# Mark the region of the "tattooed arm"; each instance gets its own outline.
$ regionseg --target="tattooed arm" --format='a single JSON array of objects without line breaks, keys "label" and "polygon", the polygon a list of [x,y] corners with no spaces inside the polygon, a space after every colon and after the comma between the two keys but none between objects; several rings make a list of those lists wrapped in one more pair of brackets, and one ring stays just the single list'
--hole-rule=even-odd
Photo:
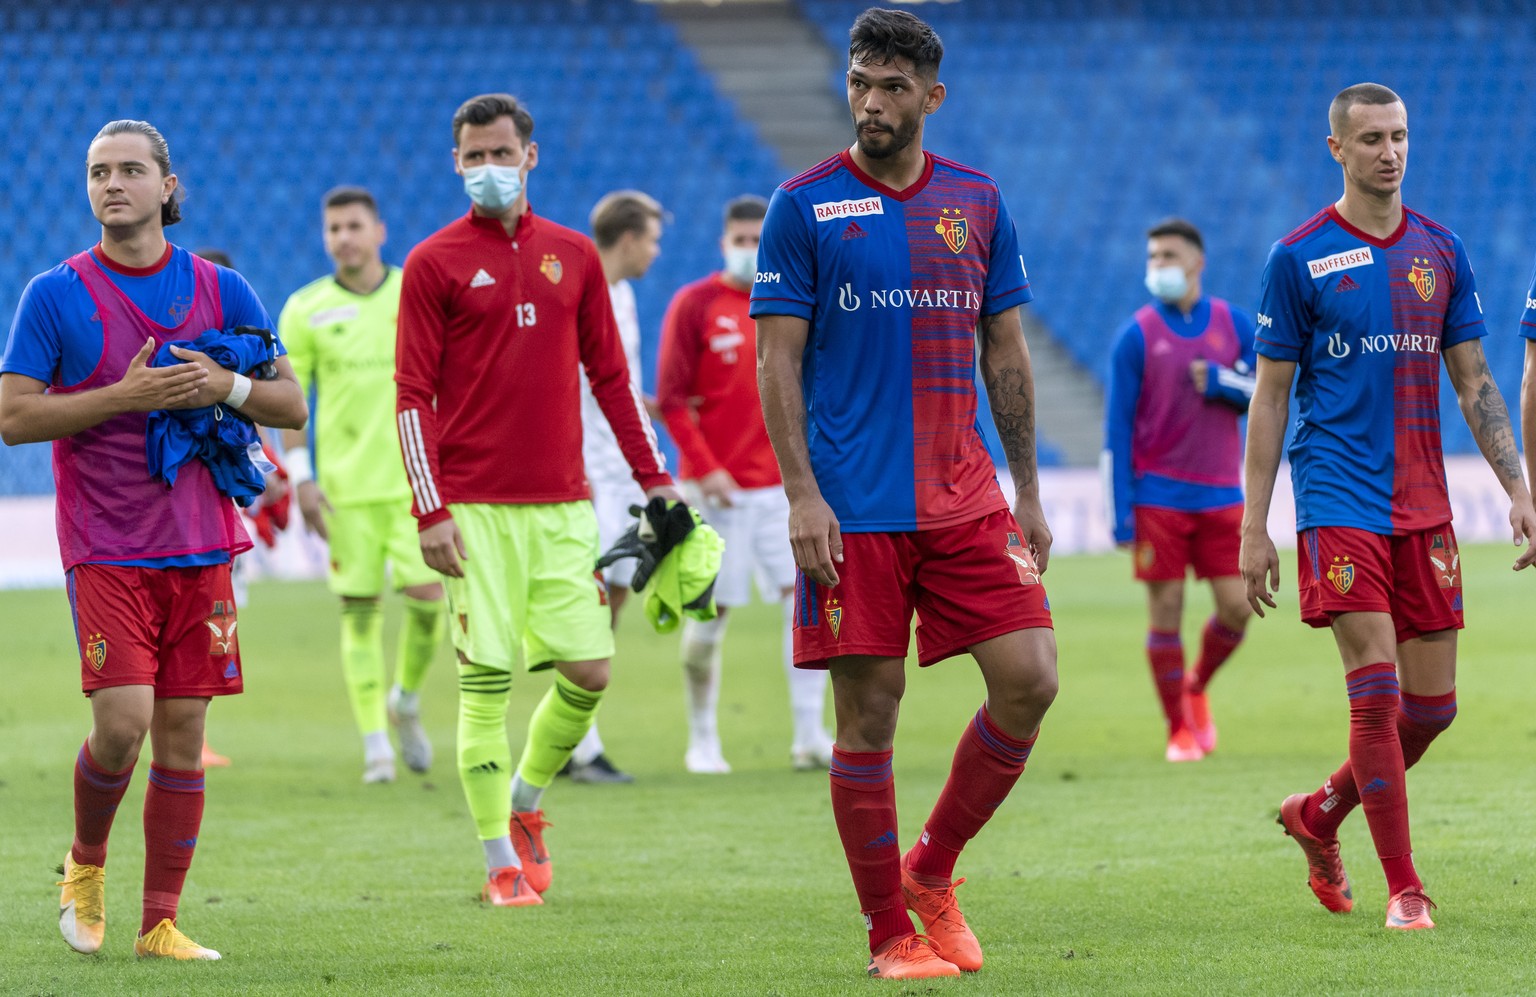
[{"label": "tattooed arm", "polygon": [[980,318],[980,366],[991,409],[1015,488],[1014,515],[1027,543],[1034,548],[1038,567],[1042,573],[1046,570],[1052,539],[1040,502],[1035,439],[1034,387],[1029,353],[1023,332],[1019,307],[1015,307]]},{"label": "tattooed arm", "polygon": [[1457,344],[1443,352],[1445,364],[1464,416],[1484,456],[1511,500],[1509,518],[1515,544],[1525,541],[1526,549],[1514,564],[1516,571],[1536,561],[1536,547],[1530,542],[1536,534],[1536,512],[1523,474],[1510,420],[1505,404],[1488,367],[1480,340],[1474,339]]}]

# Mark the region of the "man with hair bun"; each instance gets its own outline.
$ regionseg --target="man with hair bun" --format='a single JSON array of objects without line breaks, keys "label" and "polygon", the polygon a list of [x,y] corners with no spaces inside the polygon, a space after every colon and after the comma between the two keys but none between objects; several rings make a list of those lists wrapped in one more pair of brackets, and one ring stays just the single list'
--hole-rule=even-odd
[{"label": "man with hair bun", "polygon": [[[87,152],[87,194],[102,235],[98,244],[31,280],[22,296],[0,364],[0,436],[7,445],[52,440],[58,497],[57,527],[80,656],[82,687],[90,702],[93,726],[75,761],[75,835],[62,867],[59,929],[73,950],[98,952],[105,937],[105,866],[109,833],[147,734],[152,756],[144,805],[145,861],[142,918],[133,951],[140,957],[214,961],[220,954],[191,940],[178,927],[179,898],[200,834],[204,805],[203,743],[210,697],[237,694],[244,688],[230,561],[251,546],[232,501],[200,459],[182,465],[171,486],[151,475],[145,444],[149,413],[222,407],[217,416],[296,430],[306,423],[307,408],[279,340],[272,349],[274,377],[261,379],[262,364],[244,371],[226,369],[203,352],[165,344],[244,326],[270,331],[273,323],[245,279],[166,241],[165,228],[181,220],[179,183],[164,136],[147,121],[117,120],[100,129]],[[163,348],[180,363],[154,366]]]}]

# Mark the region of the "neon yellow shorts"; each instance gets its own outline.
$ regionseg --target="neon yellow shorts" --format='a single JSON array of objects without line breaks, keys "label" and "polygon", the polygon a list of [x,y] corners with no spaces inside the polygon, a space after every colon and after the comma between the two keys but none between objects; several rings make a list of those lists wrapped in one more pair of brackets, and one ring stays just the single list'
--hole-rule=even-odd
[{"label": "neon yellow shorts", "polygon": [[384,591],[388,564],[390,579],[396,589],[442,582],[443,577],[427,566],[421,554],[417,525],[410,508],[410,498],[396,502],[381,502],[335,506],[326,521],[329,537],[329,587],[332,592],[343,597],[368,598],[379,596]]},{"label": "neon yellow shorts", "polygon": [[560,661],[572,662],[611,658],[614,647],[606,590],[594,567],[599,554],[597,521],[591,503],[586,500],[552,504],[452,504],[448,507],[461,533],[465,549],[464,578],[444,578],[455,648],[471,663],[511,672],[520,652],[527,671],[543,670]]}]

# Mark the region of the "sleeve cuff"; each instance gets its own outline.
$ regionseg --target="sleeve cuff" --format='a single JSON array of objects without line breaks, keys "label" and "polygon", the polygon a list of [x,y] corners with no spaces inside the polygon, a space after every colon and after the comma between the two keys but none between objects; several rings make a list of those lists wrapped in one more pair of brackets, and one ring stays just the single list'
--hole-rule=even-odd
[{"label": "sleeve cuff", "polygon": [[450,511],[446,508],[441,508],[425,515],[418,517],[418,532],[423,531],[441,522],[452,519]]},{"label": "sleeve cuff", "polygon": [[812,317],[813,307],[812,303],[783,297],[754,297],[749,306],[749,316],[755,319],[769,315],[788,315],[810,321]]},{"label": "sleeve cuff", "polygon": [[666,472],[660,472],[655,474],[641,475],[636,475],[636,480],[642,489],[648,492],[651,488],[674,486],[676,481]]}]

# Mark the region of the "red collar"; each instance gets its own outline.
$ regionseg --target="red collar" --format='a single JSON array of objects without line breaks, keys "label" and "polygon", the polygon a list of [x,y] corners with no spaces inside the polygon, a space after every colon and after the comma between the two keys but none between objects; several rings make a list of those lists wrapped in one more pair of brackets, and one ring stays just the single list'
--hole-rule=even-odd
[{"label": "red collar", "polygon": [[1407,228],[1409,212],[1405,205],[1402,209],[1402,217],[1399,225],[1393,233],[1384,239],[1374,236],[1359,229],[1346,220],[1337,209],[1336,205],[1330,204],[1327,209],[1332,220],[1347,232],[1378,248],[1389,248],[1397,242],[1403,235]]},{"label": "red collar", "polygon": [[152,276],[162,271],[169,262],[174,252],[174,246],[167,241],[165,252],[159,260],[148,267],[140,268],[130,267],[111,260],[104,251],[102,244],[98,242],[96,246],[92,248],[91,253],[98,264],[119,274],[132,277],[145,277]]},{"label": "red collar", "polygon": [[[476,214],[472,207],[466,217],[470,224],[477,228],[495,232],[507,238],[507,233],[499,218]],[[513,233],[509,238],[516,240],[528,237],[534,224],[535,218],[533,210],[530,204],[519,218]]]},{"label": "red collar", "polygon": [[930,153],[924,152],[924,167],[919,179],[905,189],[898,191],[871,177],[861,169],[853,159],[849,150],[845,149],[839,154],[845,166],[860,182],[882,194],[899,201],[906,201],[919,194],[933,176],[934,160]]}]

